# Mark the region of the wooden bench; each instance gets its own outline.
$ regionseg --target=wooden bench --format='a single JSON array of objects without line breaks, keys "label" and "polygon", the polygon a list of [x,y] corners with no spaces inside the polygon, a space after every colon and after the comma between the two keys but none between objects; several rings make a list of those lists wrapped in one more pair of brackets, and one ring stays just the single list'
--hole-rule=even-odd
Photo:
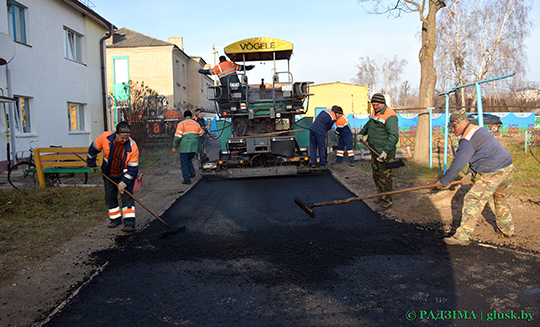
[{"label": "wooden bench", "polygon": [[[50,147],[46,148],[37,148],[33,149],[34,157],[40,188],[45,188],[46,184],[45,173],[89,173],[94,172],[92,169],[88,168],[86,163],[76,156],[74,153],[76,153],[86,160],[87,156],[88,147]],[[103,159],[103,153],[99,153],[96,161],[97,167],[100,167]]]}]

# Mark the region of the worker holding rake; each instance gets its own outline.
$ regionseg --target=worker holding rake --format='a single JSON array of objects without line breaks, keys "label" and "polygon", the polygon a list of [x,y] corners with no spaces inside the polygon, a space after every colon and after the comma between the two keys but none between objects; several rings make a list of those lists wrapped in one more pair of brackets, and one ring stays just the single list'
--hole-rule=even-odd
[{"label": "worker holding rake", "polygon": [[[114,228],[121,224],[123,219],[124,226],[121,231],[130,233],[135,231],[135,206],[134,200],[129,193],[133,193],[134,182],[138,175],[138,164],[139,152],[137,144],[130,136],[130,124],[124,121],[117,124],[115,133],[107,131],[100,135],[89,147],[87,157],[87,166],[90,168],[95,168],[97,155],[102,151],[104,152],[103,162],[101,168],[103,175],[105,194],[105,200],[109,213],[109,221],[108,228]],[[121,196],[122,210],[120,207],[118,201],[118,192]]]},{"label": "worker holding rake", "polygon": [[[393,174],[391,169],[387,166],[387,162],[391,161],[395,158],[396,152],[396,146],[399,140],[398,117],[394,110],[393,110],[386,105],[384,94],[376,93],[371,97],[371,103],[374,111],[367,122],[359,133],[361,137],[367,134],[367,144],[377,152],[378,156],[371,154],[371,167],[375,184],[379,193],[390,192],[393,188]],[[387,211],[392,205],[392,200],[391,195],[386,195],[376,199],[375,202],[381,204],[374,210],[380,212]]]},{"label": "worker holding rake", "polygon": [[459,144],[454,159],[449,168],[439,182],[445,189],[454,180],[465,167],[469,164],[467,173],[474,177],[475,181],[472,187],[464,197],[461,224],[452,237],[444,238],[444,243],[448,245],[456,245],[467,246],[476,224],[476,222],[488,200],[493,197],[495,206],[496,222],[499,229],[498,233],[505,237],[512,237],[514,233],[514,224],[510,209],[510,198],[512,190],[514,168],[510,152],[488,131],[482,127],[471,124],[467,118],[465,109],[451,113],[448,126],[451,132],[460,137]]}]

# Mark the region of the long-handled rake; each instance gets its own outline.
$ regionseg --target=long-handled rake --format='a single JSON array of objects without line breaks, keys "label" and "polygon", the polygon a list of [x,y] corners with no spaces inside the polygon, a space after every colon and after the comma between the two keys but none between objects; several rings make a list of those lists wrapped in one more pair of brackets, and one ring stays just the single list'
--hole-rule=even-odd
[{"label": "long-handled rake", "polygon": [[[360,201],[372,198],[408,192],[425,189],[439,187],[443,186],[440,184],[434,184],[426,186],[419,187],[406,189],[381,193],[376,194],[363,197],[355,197],[342,200],[309,204],[309,205],[305,203],[297,197],[294,198],[295,203],[312,218],[316,217],[313,210],[314,207],[326,206],[330,205],[345,204],[354,201]],[[466,180],[453,181],[449,186],[469,182]]]},{"label": "long-handled rake", "polygon": [[[164,232],[160,234],[159,238],[163,238],[170,235],[188,229],[184,226],[175,229],[173,228],[158,216],[154,213],[142,203],[127,190],[123,190],[140,205],[145,209],[157,219],[169,229],[169,231]],[[95,172],[99,172],[102,176],[106,178],[112,183],[118,187],[118,184],[111,179],[111,178],[106,175],[100,170],[96,168],[92,168]],[[86,160],[76,153],[74,153],[78,158],[85,162],[87,162]]]}]

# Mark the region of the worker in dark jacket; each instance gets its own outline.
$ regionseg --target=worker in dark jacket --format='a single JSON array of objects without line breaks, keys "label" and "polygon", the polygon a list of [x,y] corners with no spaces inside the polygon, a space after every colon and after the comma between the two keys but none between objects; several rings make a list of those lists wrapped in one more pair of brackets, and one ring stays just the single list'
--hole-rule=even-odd
[{"label": "worker in dark jacket", "polygon": [[341,164],[343,160],[345,148],[347,149],[347,154],[350,162],[350,166],[354,167],[354,152],[352,146],[352,141],[353,135],[349,125],[348,118],[344,115],[343,115],[337,119],[335,124],[336,126],[336,134],[338,137],[338,145],[336,155],[336,163]]},{"label": "worker in dark jacket", "polygon": [[449,126],[451,132],[460,137],[459,144],[454,159],[449,168],[439,182],[445,189],[453,181],[465,167],[469,165],[467,172],[475,181],[472,187],[465,196],[463,202],[461,225],[453,236],[444,239],[444,243],[451,245],[459,245],[464,246],[468,245],[478,218],[489,199],[493,198],[495,207],[496,221],[500,234],[505,237],[514,237],[514,225],[510,207],[510,200],[512,189],[514,168],[510,152],[488,131],[482,127],[470,124],[464,109],[451,114]]},{"label": "worker in dark jacket", "polygon": [[319,158],[319,166],[327,166],[326,155],[326,139],[327,133],[332,127],[338,118],[344,115],[341,107],[334,105],[331,110],[324,110],[319,113],[310,128],[310,161],[313,166],[317,165],[317,151]]},{"label": "worker in dark jacket", "polygon": [[[130,124],[124,121],[117,124],[115,133],[108,131],[100,135],[89,147],[87,157],[87,166],[91,168],[96,168],[96,159],[99,152],[104,151],[104,156],[101,171],[115,182],[118,186],[113,183],[104,177],[105,201],[109,211],[109,221],[108,228],[114,228],[121,224],[123,219],[124,226],[121,231],[127,232],[131,232],[135,231],[135,212],[134,199],[124,191],[133,192],[134,182],[138,175],[138,170],[139,152],[137,144],[130,136]],[[118,193],[120,193],[122,205],[122,209],[118,206]]]},{"label": "worker in dark jacket", "polygon": [[[393,174],[391,169],[387,169],[384,160],[391,161],[395,158],[396,152],[396,147],[399,140],[398,118],[396,113],[386,105],[384,94],[377,93],[372,96],[371,103],[374,111],[367,122],[359,133],[361,137],[367,134],[367,142],[373,149],[379,153],[378,157],[372,153],[371,158],[371,167],[375,184],[379,193],[388,192],[392,191],[393,187]],[[375,200],[375,203],[381,203],[374,211],[382,212],[388,209],[392,206],[392,199],[390,195],[386,195]]]}]

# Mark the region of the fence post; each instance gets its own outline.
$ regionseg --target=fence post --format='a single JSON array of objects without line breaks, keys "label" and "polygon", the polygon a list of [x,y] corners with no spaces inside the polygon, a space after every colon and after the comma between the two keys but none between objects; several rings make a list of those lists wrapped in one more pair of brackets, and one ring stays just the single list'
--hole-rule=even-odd
[{"label": "fence post", "polygon": [[428,107],[429,113],[429,159],[430,168],[432,168],[433,164],[433,131],[432,112],[434,108],[435,107]]}]

